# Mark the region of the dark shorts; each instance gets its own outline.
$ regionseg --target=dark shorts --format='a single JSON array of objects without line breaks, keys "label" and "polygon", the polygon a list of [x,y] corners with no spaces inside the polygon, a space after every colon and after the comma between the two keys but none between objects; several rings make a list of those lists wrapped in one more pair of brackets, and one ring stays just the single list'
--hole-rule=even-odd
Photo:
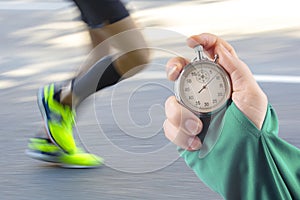
[{"label": "dark shorts", "polygon": [[129,13],[123,4],[120,0],[73,0],[79,9],[81,13],[82,19],[90,28],[100,28],[105,25],[114,23],[130,15],[129,14]]}]

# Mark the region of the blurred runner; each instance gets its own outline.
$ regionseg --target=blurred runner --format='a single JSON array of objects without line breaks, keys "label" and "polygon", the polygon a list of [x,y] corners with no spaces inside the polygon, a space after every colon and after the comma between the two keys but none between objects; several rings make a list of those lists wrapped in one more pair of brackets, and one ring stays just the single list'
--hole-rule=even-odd
[{"label": "blurred runner", "polygon": [[[45,125],[45,134],[30,139],[26,153],[33,158],[45,161],[57,163],[64,167],[75,168],[88,168],[100,166],[103,162],[103,159],[93,154],[88,153],[77,147],[76,143],[73,136],[73,129],[75,117],[75,109],[86,97],[106,87],[111,86],[119,82],[124,76],[128,77],[136,73],[144,67],[141,67],[149,62],[149,52],[145,40],[130,15],[128,11],[120,0],[73,0],[81,12],[82,20],[87,24],[92,44],[93,50],[89,59],[79,70],[79,73],[71,80],[67,80],[62,83],[51,83],[39,89],[37,97],[38,103]],[[116,58],[110,54],[111,47],[118,50],[118,55]],[[121,35],[121,37],[112,37],[117,35]],[[96,48],[99,44],[100,48]]]}]

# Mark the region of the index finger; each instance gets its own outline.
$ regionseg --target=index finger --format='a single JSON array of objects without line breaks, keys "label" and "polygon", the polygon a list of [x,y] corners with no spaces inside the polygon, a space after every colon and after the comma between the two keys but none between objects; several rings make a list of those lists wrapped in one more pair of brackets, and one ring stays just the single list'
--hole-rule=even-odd
[{"label": "index finger", "polygon": [[192,36],[188,38],[187,43],[189,47],[193,48],[198,45],[202,45],[204,49],[208,54],[211,58],[214,58],[215,54],[217,54],[217,49],[221,46],[223,46],[232,56],[237,57],[237,55],[233,47],[227,42],[221,38],[215,35],[208,33],[203,33],[201,34]]}]

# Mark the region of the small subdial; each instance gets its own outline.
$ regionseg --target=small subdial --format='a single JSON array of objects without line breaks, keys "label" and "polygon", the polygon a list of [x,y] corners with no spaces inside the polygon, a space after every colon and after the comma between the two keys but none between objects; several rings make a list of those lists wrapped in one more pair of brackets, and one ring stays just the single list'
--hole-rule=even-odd
[{"label": "small subdial", "polygon": [[210,80],[210,76],[208,72],[204,70],[200,70],[197,74],[197,80],[201,83],[205,83]]}]

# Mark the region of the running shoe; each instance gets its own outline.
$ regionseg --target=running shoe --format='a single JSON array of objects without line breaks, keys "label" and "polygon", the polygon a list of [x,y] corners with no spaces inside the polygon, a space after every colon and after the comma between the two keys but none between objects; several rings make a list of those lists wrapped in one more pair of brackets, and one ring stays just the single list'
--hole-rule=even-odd
[{"label": "running shoe", "polygon": [[59,94],[59,88],[56,88],[54,83],[43,87],[39,89],[38,93],[37,98],[38,105],[44,120],[46,131],[51,141],[60,148],[67,153],[71,154],[76,151],[76,144],[73,135],[73,126],[75,122],[75,113],[70,106],[61,104],[60,102],[55,99],[55,95]]},{"label": "running shoe", "polygon": [[49,162],[56,163],[60,166],[66,168],[95,168],[100,166],[103,164],[104,160],[96,155],[84,152],[81,148],[77,148],[76,152],[72,154],[68,154],[54,144],[48,139],[44,138],[30,138],[28,145],[28,149],[26,150],[26,154],[31,158],[43,161]]},{"label": "running shoe", "polygon": [[30,138],[28,144],[28,149],[26,150],[26,154],[32,158],[39,160],[48,162],[59,163],[59,157],[62,153],[63,151],[58,147],[52,143],[49,139],[43,138]]}]

